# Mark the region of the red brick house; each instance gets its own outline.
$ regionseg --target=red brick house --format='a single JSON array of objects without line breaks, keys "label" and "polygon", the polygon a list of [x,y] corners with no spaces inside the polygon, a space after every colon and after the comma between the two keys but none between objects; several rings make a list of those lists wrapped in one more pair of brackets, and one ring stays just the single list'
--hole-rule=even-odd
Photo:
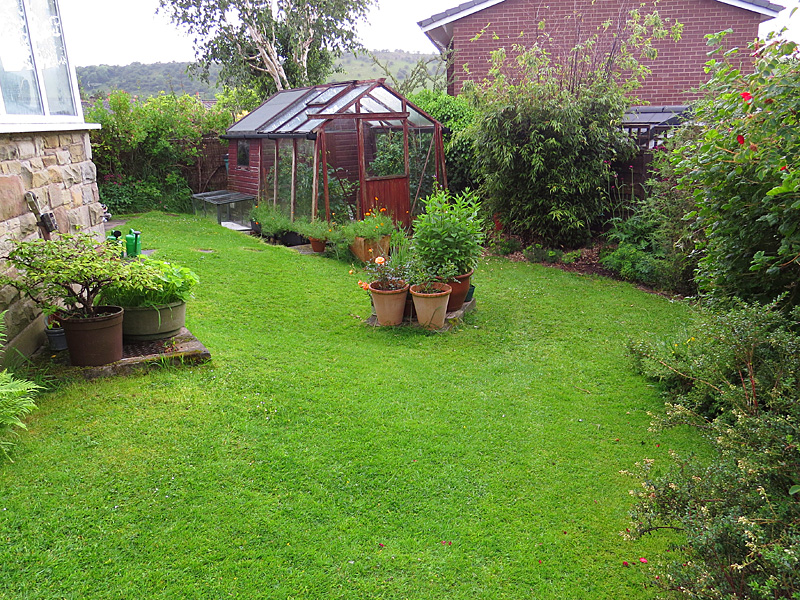
[{"label": "red brick house", "polygon": [[[449,94],[458,94],[466,80],[481,81],[488,72],[490,52],[504,46],[510,53],[514,44],[532,45],[538,34],[537,24],[544,20],[547,32],[553,41],[550,50],[554,57],[564,56],[579,41],[591,36],[605,19],[615,19],[641,4],[637,0],[471,0],[417,23],[441,52],[453,48],[455,59],[450,75]],[[661,0],[657,6],[660,15],[672,22],[676,20],[684,25],[681,41],[661,40],[656,43],[659,53],[657,61],[642,61],[653,71],[637,94],[643,100],[655,105],[685,105],[695,97],[686,92],[704,82],[707,77],[703,68],[708,50],[704,35],[731,28],[734,32],[727,37],[729,46],[744,47],[758,36],[759,24],[776,16],[784,8],[767,0]],[[474,39],[481,30],[486,32],[478,39]],[[468,73],[462,66],[468,65]]]}]

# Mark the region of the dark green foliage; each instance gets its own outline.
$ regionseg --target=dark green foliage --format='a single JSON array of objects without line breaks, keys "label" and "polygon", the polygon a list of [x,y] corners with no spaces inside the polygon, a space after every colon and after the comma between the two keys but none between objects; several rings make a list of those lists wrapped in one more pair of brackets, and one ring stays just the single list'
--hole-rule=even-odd
[{"label": "dark green foliage", "polygon": [[652,253],[641,249],[635,245],[628,243],[620,243],[618,247],[600,261],[602,265],[615,272],[624,280],[643,283],[650,286],[657,286],[663,278],[664,264],[664,259],[658,257]]},{"label": "dark green foliage", "polygon": [[160,7],[174,22],[192,35],[198,60],[192,69],[207,79],[212,65],[221,64],[219,78],[227,86],[254,89],[265,98],[276,91],[322,83],[334,69],[334,61],[343,52],[359,48],[356,26],[365,16],[373,0],[278,0],[274,3],[250,0],[161,0]]},{"label": "dark green foliage", "polygon": [[778,311],[775,304],[764,307],[739,302],[728,312],[706,314],[688,338],[662,347],[640,343],[633,348],[642,371],[665,382],[670,395],[666,416],[655,424],[659,429],[683,425],[693,427],[706,438],[712,451],[710,460],[673,455],[673,464],[665,473],[654,470],[652,460],[638,465],[638,476],[644,479],[633,513],[634,538],[664,528],[681,528],[687,538],[676,561],[667,566],[663,586],[690,598],[758,599],[797,598],[800,590],[800,497],[790,492],[800,481],[800,334],[800,308],[791,317]]},{"label": "dark green foliage", "polygon": [[731,53],[712,59],[707,66],[714,76],[705,87],[707,95],[696,107],[696,120],[702,132],[701,137],[674,152],[674,162],[683,187],[693,193],[697,206],[697,225],[705,229],[707,240],[700,266],[698,282],[702,290],[720,296],[735,295],[746,299],[767,302],[788,291],[785,301],[793,305],[800,303],[800,182],[798,158],[800,154],[800,71],[797,43],[785,41],[768,43],[759,42],[751,48],[756,58],[753,74],[742,73],[725,62]]},{"label": "dark green foliage", "polygon": [[529,236],[551,245],[577,246],[585,242],[593,229],[608,219],[613,205],[607,189],[611,163],[627,161],[635,151],[634,143],[620,128],[622,117],[631,100],[626,94],[634,90],[648,71],[638,60],[641,55],[651,59],[657,55],[651,41],[669,36],[678,41],[682,27],[677,23],[670,25],[655,11],[646,15],[636,9],[620,15],[618,23],[608,22],[586,38],[581,37],[569,54],[569,60],[558,62],[545,50],[548,43],[545,23],[541,23],[537,42],[529,48],[514,47],[515,61],[507,60],[505,48],[494,52],[489,77],[475,92],[481,115],[472,128],[478,169],[490,210],[516,233]]},{"label": "dark green foliage", "polygon": [[195,97],[188,96],[160,95],[140,102],[124,92],[114,92],[108,96],[108,109],[100,99],[86,111],[86,121],[101,124],[102,128],[90,132],[94,153],[93,158],[98,170],[101,199],[114,212],[123,213],[156,209],[175,211],[189,211],[191,193],[180,170],[194,164],[198,156],[200,143],[204,135],[222,134],[231,122],[232,116],[223,109],[208,109]]},{"label": "dark green foliage", "polygon": [[622,92],[614,86],[596,82],[576,97],[571,91],[561,88],[558,81],[510,87],[486,105],[475,136],[478,164],[491,210],[501,215],[501,219],[515,231],[536,237],[550,244],[576,246],[588,240],[592,227],[602,223],[610,204],[605,187],[611,161],[629,159],[633,150],[632,141],[618,128],[626,105]]},{"label": "dark green foliage", "polygon": [[603,259],[602,263],[625,279],[687,295],[696,293],[694,278],[699,254],[695,249],[698,240],[702,240],[702,231],[698,231],[693,220],[685,217],[696,208],[694,198],[690,192],[677,186],[677,178],[670,159],[673,151],[678,151],[697,137],[697,129],[688,126],[680,128],[664,145],[654,150],[651,166],[652,174],[646,189],[647,194],[645,198],[634,203],[629,219],[613,219],[613,226],[607,235],[611,241],[620,246]]},{"label": "dark green foliage", "polygon": [[187,94],[192,96],[199,94],[202,99],[209,100],[214,99],[219,66],[212,67],[208,83],[191,78],[187,72],[190,62],[176,62],[144,64],[137,62],[126,65],[94,65],[76,68],[82,95],[90,97],[98,95],[105,96],[111,91],[122,90],[138,95],[142,99],[162,93]]},{"label": "dark green foliage", "polygon": [[[27,429],[26,424],[20,419],[36,408],[32,395],[40,387],[31,382],[17,377],[3,368],[0,372],[0,456],[9,458],[9,450],[14,446],[13,442],[8,439],[10,435],[16,435],[15,428]],[[0,345],[6,341],[4,320],[0,317]]]},{"label": "dark green foliage", "polygon": [[478,185],[477,174],[475,170],[475,150],[471,139],[467,134],[467,130],[479,113],[464,96],[453,97],[441,91],[424,90],[408,98],[416,105],[445,126],[449,131],[445,132],[444,137],[448,189],[455,193],[470,189],[477,189]]}]

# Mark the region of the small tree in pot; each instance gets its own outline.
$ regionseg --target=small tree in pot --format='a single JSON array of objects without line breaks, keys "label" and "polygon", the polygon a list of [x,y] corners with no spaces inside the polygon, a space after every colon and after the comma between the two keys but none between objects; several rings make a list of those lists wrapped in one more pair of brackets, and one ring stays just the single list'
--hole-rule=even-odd
[{"label": "small tree in pot", "polygon": [[425,213],[419,216],[414,223],[413,250],[419,261],[426,268],[438,269],[446,265],[454,265],[458,275],[447,282],[453,289],[448,306],[448,312],[460,309],[469,288],[470,278],[483,250],[482,244],[485,237],[484,222],[480,214],[480,204],[476,194],[467,190],[454,196],[442,189],[438,189],[425,200]]},{"label": "small tree in pot", "polygon": [[0,276],[0,284],[12,286],[30,297],[49,314],[57,314],[65,330],[72,363],[81,366],[105,364],[120,359],[122,355],[122,308],[97,305],[96,300],[106,287],[124,280],[130,285],[151,290],[156,284],[155,274],[137,262],[127,262],[120,257],[118,247],[100,242],[89,234],[64,234],[57,239],[45,240],[15,241],[6,261],[18,272]]}]

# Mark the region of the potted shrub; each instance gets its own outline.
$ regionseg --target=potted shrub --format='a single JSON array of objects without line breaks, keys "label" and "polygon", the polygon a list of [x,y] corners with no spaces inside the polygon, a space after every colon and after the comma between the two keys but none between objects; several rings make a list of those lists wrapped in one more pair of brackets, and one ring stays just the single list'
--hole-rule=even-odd
[{"label": "potted shrub", "polygon": [[448,301],[452,290],[451,286],[443,281],[451,279],[457,272],[455,266],[450,263],[440,266],[432,266],[422,263],[417,256],[414,256],[408,270],[408,275],[412,284],[409,289],[413,302],[419,324],[426,329],[433,330],[441,329],[444,325],[447,312]]},{"label": "potted shrub", "polygon": [[252,209],[250,215],[253,230],[263,237],[269,238],[275,241],[292,229],[292,221],[279,208],[267,202],[263,202]]},{"label": "potted shrub", "polygon": [[346,224],[341,230],[355,257],[362,262],[367,263],[377,256],[385,256],[390,251],[391,234],[396,230],[392,218],[384,207],[365,214],[364,219]]},{"label": "potted shrub", "polygon": [[139,263],[126,261],[120,257],[118,247],[100,241],[88,234],[64,234],[57,239],[45,240],[15,241],[6,261],[18,272],[0,276],[0,284],[11,285],[30,297],[49,314],[54,315],[64,328],[72,364],[79,366],[96,366],[116,361],[122,358],[122,325],[123,309],[118,306],[97,305],[96,301],[106,287],[122,281],[139,288],[152,288],[155,284],[153,276],[139,267]]},{"label": "potted shrub", "polygon": [[453,289],[448,306],[448,312],[460,309],[469,290],[471,276],[483,250],[482,245],[485,236],[483,219],[479,215],[480,205],[476,194],[467,190],[454,196],[445,190],[437,189],[425,200],[425,212],[414,221],[413,249],[418,259],[427,269],[434,269],[438,266],[451,264],[456,268],[457,276],[446,281]]},{"label": "potted shrub", "polygon": [[185,325],[186,303],[192,296],[192,290],[199,281],[198,276],[188,268],[161,260],[142,256],[137,259],[143,269],[152,273],[156,284],[151,288],[144,288],[138,285],[130,285],[128,281],[120,281],[106,287],[101,294],[101,302],[122,306],[124,310],[123,327],[123,336],[126,340],[135,341],[162,339],[176,335]]},{"label": "potted shrub", "polygon": [[334,237],[336,226],[335,222],[330,223],[321,219],[315,219],[310,221],[306,220],[297,220],[294,225],[300,235],[308,238],[311,244],[313,251],[320,253],[325,251],[326,242],[330,238]]}]

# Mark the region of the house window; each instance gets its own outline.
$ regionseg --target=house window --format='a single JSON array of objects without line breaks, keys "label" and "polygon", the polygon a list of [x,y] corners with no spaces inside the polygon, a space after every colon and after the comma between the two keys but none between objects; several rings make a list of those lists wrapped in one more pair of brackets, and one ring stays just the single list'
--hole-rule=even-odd
[{"label": "house window", "polygon": [[248,167],[250,166],[250,155],[249,140],[238,140],[237,153],[237,166]]},{"label": "house window", "polygon": [[75,121],[80,115],[75,101],[77,89],[67,58],[57,0],[11,0],[0,3],[0,119],[7,122],[30,121],[32,116],[49,117],[64,121]]}]

